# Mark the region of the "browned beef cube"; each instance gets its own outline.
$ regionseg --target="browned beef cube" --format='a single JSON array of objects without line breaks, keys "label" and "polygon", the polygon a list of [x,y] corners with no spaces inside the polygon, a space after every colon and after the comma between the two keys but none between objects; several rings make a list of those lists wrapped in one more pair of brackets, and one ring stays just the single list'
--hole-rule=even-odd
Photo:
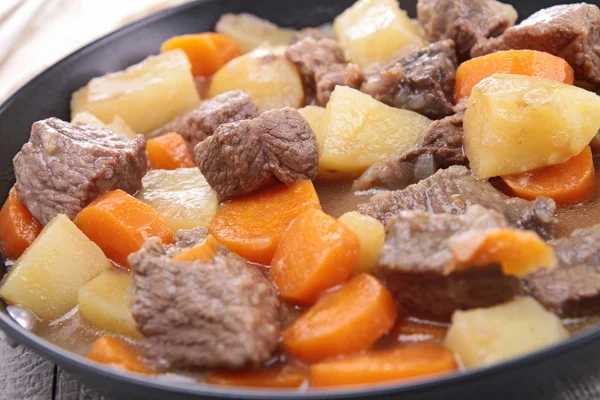
[{"label": "browned beef cube", "polygon": [[323,33],[320,29],[316,28],[304,28],[299,31],[292,36],[290,43],[291,46],[301,41],[306,38],[311,38],[317,41],[321,39],[326,39],[329,37]]},{"label": "browned beef cube", "polygon": [[85,207],[101,195],[109,191],[119,189],[134,195],[141,187],[141,181],[147,170],[146,143],[141,134],[131,139],[106,129],[87,125],[74,125],[56,118],[51,118],[33,123],[29,142],[24,145],[13,161],[15,170],[17,195],[40,223],[45,225],[58,214],[65,214],[72,219]]},{"label": "browned beef cube", "polygon": [[393,107],[411,110],[435,119],[443,118],[453,113],[454,97],[457,62],[454,42],[450,40],[444,40],[404,54],[397,58],[376,66],[373,71],[366,74],[366,78],[360,89],[380,101]]},{"label": "browned beef cube", "polygon": [[306,93],[305,101],[308,105],[315,97],[319,105],[325,106],[335,86],[344,84],[344,72],[346,61],[343,50],[337,41],[328,38],[316,39],[310,36],[304,38],[290,46],[286,51],[286,57],[297,66],[301,74]]},{"label": "browned beef cube", "polygon": [[600,225],[593,226],[574,231],[570,236],[550,241],[549,244],[553,247],[559,264],[557,268],[550,270],[541,270],[528,276],[524,280],[524,289],[547,308],[563,317],[580,317],[598,314],[600,310],[600,245]]},{"label": "browned beef cube", "polygon": [[148,240],[140,251],[129,256],[129,261],[132,267],[133,303],[131,312],[143,337],[141,343],[144,353],[154,366],[162,369],[177,368],[237,368],[245,366],[258,366],[268,360],[277,345],[280,329],[280,316],[279,303],[274,287],[258,270],[250,266],[241,257],[229,252],[222,246],[213,260],[209,262],[175,262],[170,258],[179,251],[178,246],[189,247],[192,237],[202,238],[202,231],[178,234],[176,247],[167,249],[155,238]]},{"label": "browned beef cube", "polygon": [[516,26],[508,28],[500,38],[483,41],[472,49],[471,55],[475,57],[501,50],[514,49],[527,49],[543,51],[565,59],[573,68],[577,77],[600,85],[600,9],[595,5],[580,3],[578,4],[560,5],[540,10],[529,17]]},{"label": "browned beef cube", "polygon": [[252,103],[250,96],[240,90],[235,90],[223,93],[203,102],[196,108],[178,117],[164,126],[152,132],[149,137],[156,137],[171,132],[178,132],[192,147],[212,135],[217,128],[222,124],[257,117],[259,114],[257,107]]},{"label": "browned beef cube", "polygon": [[553,234],[557,221],[554,215],[556,208],[555,202],[551,198],[539,197],[534,201],[529,201],[514,197],[509,197],[495,188],[487,181],[480,180],[468,169],[463,166],[452,166],[446,169],[439,170],[432,176],[415,184],[409,186],[402,190],[382,193],[373,197],[370,202],[358,206],[360,212],[378,219],[385,224],[390,218],[404,210],[418,210],[436,213],[463,214],[470,205],[479,205],[498,212],[505,216],[509,224],[516,228],[534,230],[543,237],[548,238]]},{"label": "browned beef cube", "polygon": [[429,40],[433,42],[444,39],[452,39],[456,44],[456,50],[461,60],[469,55],[470,50],[479,40],[500,35],[509,27],[513,25],[517,18],[517,11],[510,5],[492,0],[419,0],[417,4],[417,12],[418,18]]},{"label": "browned beef cube", "polygon": [[212,136],[199,144],[195,149],[196,162],[208,182],[222,200],[249,193],[261,188],[280,182],[289,185],[299,180],[316,178],[318,162],[318,148],[315,134],[306,121],[296,110],[288,108],[264,112],[258,118],[221,125]]},{"label": "browned beef cube", "polygon": [[510,300],[521,291],[518,278],[504,275],[498,264],[458,268],[450,247],[451,240],[459,234],[468,234],[483,235],[487,229],[502,228],[508,226],[505,218],[499,213],[476,206],[471,206],[464,215],[435,214],[419,211],[405,211],[390,219],[386,227],[386,241],[380,253],[378,271],[384,278],[390,291],[399,303],[409,314],[439,320],[447,321],[455,310],[490,306]]}]

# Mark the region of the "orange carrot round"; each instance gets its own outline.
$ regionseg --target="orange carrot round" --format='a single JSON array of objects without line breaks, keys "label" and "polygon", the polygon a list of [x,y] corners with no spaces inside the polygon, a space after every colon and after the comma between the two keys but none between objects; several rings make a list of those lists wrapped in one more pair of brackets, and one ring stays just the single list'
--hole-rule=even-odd
[{"label": "orange carrot round", "polygon": [[569,84],[573,84],[574,80],[574,72],[571,66],[563,59],[547,53],[533,50],[509,50],[507,51],[502,51],[471,59],[462,63],[458,68],[456,74],[456,102],[465,97],[469,96],[473,87],[482,80],[496,73],[503,73],[542,77],[555,80]]},{"label": "orange carrot round", "polygon": [[279,242],[271,264],[270,277],[278,289],[281,297],[286,300],[301,303],[313,303],[322,291],[342,283],[349,277],[354,264],[360,253],[360,239],[355,232],[334,218],[320,210],[312,209],[304,212],[293,221]]},{"label": "orange carrot round", "polygon": [[501,177],[516,196],[526,199],[532,200],[539,196],[544,196],[552,198],[560,205],[579,203],[588,200],[594,193],[596,186],[595,172],[591,149],[588,145],[581,153],[562,164],[551,166],[528,172]]},{"label": "orange carrot round", "polygon": [[146,149],[148,161],[153,168],[158,169],[172,170],[180,168],[187,168],[196,167],[185,141],[182,136],[175,132],[171,132],[153,139],[148,140]]},{"label": "orange carrot round", "polygon": [[192,72],[193,76],[211,76],[219,69],[229,61],[237,56],[241,55],[241,50],[237,44],[226,36],[217,33],[205,32],[206,33],[177,36],[170,39],[164,42],[161,47],[161,52],[165,52],[176,49],[180,49],[184,51],[188,57],[192,66]]},{"label": "orange carrot round", "polygon": [[118,367],[128,371],[145,374],[151,374],[152,370],[142,363],[135,352],[130,345],[123,341],[109,336],[104,336],[95,340],[87,357],[91,360],[101,363]]},{"label": "orange carrot round", "polygon": [[236,387],[291,388],[296,388],[302,385],[308,379],[308,371],[293,366],[285,365],[276,365],[257,369],[236,371],[224,370],[213,371],[206,374],[205,381],[210,384]]},{"label": "orange carrot round", "polygon": [[41,226],[33,217],[25,205],[19,200],[15,188],[10,191],[8,198],[0,211],[0,254],[7,259],[11,259],[15,260],[20,257],[25,250],[30,246],[37,237],[41,231]]},{"label": "orange carrot round", "polygon": [[387,290],[375,277],[364,273],[355,276],[336,292],[329,293],[319,299],[315,305],[302,315],[288,328],[283,332],[283,346],[286,351],[302,361],[309,362],[316,362],[329,357],[354,353],[368,349],[389,330],[393,327],[398,315],[398,310],[393,299]]},{"label": "orange carrot round", "polygon": [[232,201],[223,205],[217,212],[209,228],[210,233],[221,243],[232,251],[253,262],[269,265],[279,241],[291,222],[306,209],[321,209],[318,196],[311,181],[304,180],[287,187],[283,185],[276,186]]},{"label": "orange carrot round", "polygon": [[311,366],[311,385],[315,387],[322,387],[358,385],[414,379],[434,376],[448,373],[457,370],[457,365],[453,353],[441,344],[435,343],[419,343],[382,351],[375,351],[362,355],[351,356],[319,363]]},{"label": "orange carrot round", "polygon": [[203,241],[195,246],[185,250],[173,257],[172,261],[181,262],[195,262],[193,261],[207,262],[213,259],[217,253],[219,244],[213,236],[209,234]]}]

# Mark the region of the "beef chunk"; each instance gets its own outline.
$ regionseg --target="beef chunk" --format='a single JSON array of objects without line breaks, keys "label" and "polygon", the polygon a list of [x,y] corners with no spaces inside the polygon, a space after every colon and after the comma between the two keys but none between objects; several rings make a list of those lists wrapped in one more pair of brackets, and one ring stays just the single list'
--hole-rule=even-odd
[{"label": "beef chunk", "polygon": [[320,29],[316,28],[305,28],[292,35],[290,43],[291,46],[301,41],[306,38],[310,38],[316,41],[322,39],[326,39],[329,37],[323,33]]},{"label": "beef chunk", "polygon": [[193,147],[197,144],[213,134],[216,129],[222,124],[257,117],[259,114],[257,107],[252,103],[250,96],[240,90],[235,90],[220,94],[209,100],[204,101],[196,108],[178,117],[150,134],[150,137],[159,136],[171,132],[176,132],[183,136],[186,141]]},{"label": "beef chunk", "polygon": [[390,291],[405,310],[411,314],[441,320],[448,320],[455,310],[481,307],[487,307],[510,300],[521,291],[518,278],[503,275],[500,266],[496,264],[458,268],[451,247],[451,240],[461,234],[469,234],[484,235],[486,230],[507,227],[507,222],[501,214],[478,206],[472,206],[462,215],[440,214],[431,214],[421,211],[404,211],[391,218],[386,227],[386,241],[380,255],[378,271],[384,278]]},{"label": "beef chunk", "polygon": [[129,256],[129,262],[132,267],[133,300],[132,313],[139,329],[144,337],[141,343],[145,356],[158,368],[236,368],[248,365],[257,366],[268,360],[276,347],[280,329],[279,304],[274,287],[258,270],[250,266],[240,257],[222,248],[212,261],[204,263],[198,262],[173,262],[158,238],[149,239],[140,251]]},{"label": "beef chunk", "polygon": [[579,317],[597,314],[600,312],[600,247],[598,243],[600,239],[600,224],[590,227],[576,230],[570,236],[550,241],[549,244],[553,247],[559,264],[557,268],[550,270],[541,270],[534,273],[525,278],[523,283],[525,290],[539,301],[547,308],[563,317]]},{"label": "beef chunk", "polygon": [[301,179],[314,179],[317,173],[318,161],[318,148],[315,134],[306,121],[296,110],[289,108],[264,112],[258,118],[221,125],[212,136],[199,144],[195,149],[196,162],[208,182],[222,200],[249,193],[260,188],[279,182],[289,185]]},{"label": "beef chunk", "polygon": [[433,122],[412,149],[405,153],[385,161],[374,164],[363,173],[355,182],[353,186],[354,190],[365,190],[375,187],[393,190],[402,189],[411,184],[427,178],[437,170],[447,168],[453,165],[469,165],[463,150],[463,121],[465,109],[463,99],[455,108],[457,112],[453,115]]},{"label": "beef chunk", "polygon": [[457,0],[453,1],[443,0],[419,0],[417,4],[417,12],[418,18],[429,40],[433,42],[443,39],[450,39],[454,40],[459,57],[463,59],[467,57],[471,48],[481,39],[493,37],[500,35],[509,27],[513,25],[517,18],[517,11],[510,5],[492,0]]},{"label": "beef chunk", "polygon": [[65,214],[72,219],[85,207],[101,195],[111,190],[120,189],[132,194],[141,189],[141,181],[147,170],[147,163],[145,151],[146,143],[141,134],[131,139],[106,129],[87,125],[74,125],[56,118],[51,118],[33,123],[29,142],[24,145],[13,161],[15,170],[17,195],[40,223],[45,225],[58,214]]},{"label": "beef chunk", "polygon": [[504,215],[511,226],[522,229],[534,230],[544,238],[552,237],[557,221],[554,215],[556,206],[553,200],[543,197],[538,197],[534,202],[508,196],[493,187],[489,182],[478,179],[471,171],[462,166],[452,166],[447,169],[439,170],[432,176],[402,190],[381,193],[373,197],[370,202],[359,205],[359,211],[364,214],[372,216],[385,224],[390,218],[404,210],[420,210],[435,213],[463,214],[469,206],[478,204],[486,208],[494,210]]},{"label": "beef chunk", "polygon": [[560,5],[540,10],[529,17],[516,26],[508,28],[500,38],[483,41],[473,48],[471,53],[473,57],[509,49],[529,49],[547,52],[565,59],[573,68],[577,77],[600,85],[600,9],[595,5],[581,3],[579,4]]},{"label": "beef chunk", "polygon": [[344,85],[344,72],[346,61],[343,50],[336,40],[326,38],[316,39],[312,37],[305,37],[290,46],[286,51],[286,57],[297,66],[301,74],[306,93],[305,98],[305,102],[310,103],[314,97],[318,104],[324,106],[329,99],[331,93],[337,84]]},{"label": "beef chunk", "polygon": [[450,40],[444,40],[409,52],[397,58],[379,65],[366,75],[365,81],[361,86],[361,91],[390,106],[411,110],[435,119],[440,119],[453,113],[453,107],[457,62],[454,42]]}]

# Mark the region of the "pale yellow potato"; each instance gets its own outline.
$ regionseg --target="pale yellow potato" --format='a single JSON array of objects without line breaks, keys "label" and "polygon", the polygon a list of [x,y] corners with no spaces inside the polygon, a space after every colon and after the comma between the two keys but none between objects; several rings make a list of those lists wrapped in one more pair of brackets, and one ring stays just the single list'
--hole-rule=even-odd
[{"label": "pale yellow potato", "polygon": [[320,123],[323,137],[323,150],[320,156],[319,165],[319,176],[328,179],[344,179],[358,176],[374,163],[386,160],[394,155],[399,155],[410,149],[422,135],[431,123],[429,119],[415,112],[390,107],[355,89],[344,86],[337,86],[333,92]]},{"label": "pale yellow potato", "polygon": [[554,314],[546,310],[535,300],[529,297],[523,297],[504,304],[488,308],[475,309],[466,311],[457,311],[453,314],[451,326],[446,336],[445,345],[459,356],[464,366],[469,368],[488,365],[504,361],[516,357],[527,354],[567,339],[569,335],[568,331],[564,328],[560,319]]},{"label": "pale yellow potato", "polygon": [[178,49],[155,56],[150,56],[143,61],[122,71],[105,75],[91,80],[88,85],[73,93],[71,101],[72,117],[81,112],[88,111],[106,124],[112,123],[117,114],[136,132],[146,134],[162,126],[181,114],[197,106],[200,100],[191,71],[191,65],[185,53]]},{"label": "pale yellow potato", "polygon": [[376,219],[372,217],[364,215],[356,211],[346,213],[338,218],[339,221],[346,225],[358,234],[360,241],[360,254],[353,267],[353,273],[372,273],[377,265],[380,250],[384,244],[385,238],[385,229],[382,223]]},{"label": "pale yellow potato", "polygon": [[23,254],[10,270],[0,289],[0,296],[8,303],[22,305],[34,312],[41,319],[48,322],[60,317],[77,305],[77,292],[80,287],[111,267],[110,262],[99,247],[85,236],[67,216],[60,214],[49,222],[37,238]]},{"label": "pale yellow potato", "polygon": [[129,272],[114,268],[110,268],[92,280],[81,287],[78,292],[78,304],[80,314],[89,322],[96,326],[97,328],[133,338],[141,338],[141,335],[137,328],[130,309],[131,298],[129,289],[131,284],[131,277]]},{"label": "pale yellow potato", "polygon": [[425,45],[425,41],[422,35],[403,9],[400,9],[397,0],[360,0],[334,19],[334,31],[349,60],[363,67],[378,62],[390,60],[393,55],[404,47],[408,46],[412,47]]},{"label": "pale yellow potato", "polygon": [[318,106],[307,106],[302,108],[298,109],[298,111],[310,125],[311,129],[315,132],[319,149],[319,154],[323,152],[324,138],[320,123],[322,118],[325,113],[325,108]]},{"label": "pale yellow potato", "polygon": [[184,229],[191,229],[199,226],[207,228],[219,207],[219,203],[217,195],[204,178],[198,168],[183,168],[174,170],[155,170],[149,171],[142,181],[142,189],[138,195],[138,199],[151,206],[164,217],[173,230]]},{"label": "pale yellow potato", "polygon": [[271,22],[249,13],[233,14],[228,13],[221,16],[215,27],[215,31],[227,36],[236,42],[244,53],[266,44],[274,46],[284,45],[289,45],[292,37],[297,31],[290,29],[279,27]]},{"label": "pale yellow potato", "polygon": [[71,122],[74,124],[83,124],[95,126],[112,130],[114,132],[119,133],[132,139],[136,134],[134,130],[126,124],[124,120],[119,116],[115,115],[112,122],[108,124],[104,123],[92,114],[86,111],[87,112],[80,112],[74,116]]},{"label": "pale yellow potato", "polygon": [[232,90],[240,89],[247,93],[252,99],[257,108],[262,112],[277,108],[289,107],[298,108],[302,106],[304,97],[304,91],[299,73],[295,65],[286,58],[280,48],[260,48],[232,60],[219,70],[213,77],[209,92],[209,97],[213,97],[219,94]]},{"label": "pale yellow potato", "polygon": [[483,179],[528,171],[550,165],[560,164],[581,152],[598,132],[600,128],[600,96],[578,87],[543,78],[518,75],[498,74],[483,80],[473,88],[464,119],[464,146],[471,168],[476,175]]}]

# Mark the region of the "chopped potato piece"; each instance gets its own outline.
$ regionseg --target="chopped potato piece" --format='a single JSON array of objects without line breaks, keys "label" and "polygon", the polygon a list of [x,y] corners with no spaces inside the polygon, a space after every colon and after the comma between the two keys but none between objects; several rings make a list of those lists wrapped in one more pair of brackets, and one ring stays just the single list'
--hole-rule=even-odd
[{"label": "chopped potato piece", "polygon": [[297,31],[291,29],[281,28],[271,22],[251,14],[245,13],[239,14],[223,14],[216,25],[215,31],[225,35],[237,42],[243,52],[248,52],[262,45],[267,44],[274,46],[285,45],[289,45],[292,37]]},{"label": "chopped potato piece", "polygon": [[219,207],[219,202],[216,193],[210,186],[197,168],[184,168],[173,170],[157,170],[149,171],[142,181],[142,189],[138,196],[140,200],[154,208],[169,224],[174,231],[181,229],[191,229],[198,226],[207,227],[214,216]]},{"label": "chopped potato piece", "polygon": [[418,29],[405,12],[400,9],[397,0],[359,0],[335,19],[334,24],[334,31],[349,60],[363,67],[376,62],[387,61],[399,50],[406,46],[423,46],[425,42]]},{"label": "chopped potato piece", "polygon": [[137,133],[129,126],[125,122],[119,115],[115,115],[112,122],[108,124],[105,124],[100,120],[92,114],[88,112],[80,112],[74,116],[71,122],[74,124],[83,124],[90,125],[98,127],[107,128],[114,132],[119,133],[132,139]]},{"label": "chopped potato piece", "polygon": [[299,73],[295,65],[288,60],[280,49],[274,48],[260,48],[249,53],[232,60],[217,72],[213,77],[209,92],[209,98],[231,90],[240,89],[247,93],[261,112],[277,108],[289,107],[298,108],[302,106],[304,97],[304,91]]},{"label": "chopped potato piece", "polygon": [[519,75],[497,74],[483,80],[473,88],[464,119],[464,146],[472,171],[482,179],[525,172],[550,165],[560,164],[579,154],[597,133],[600,128],[600,96],[580,88],[544,78]]},{"label": "chopped potato piece", "polygon": [[38,237],[13,266],[0,287],[0,296],[9,303],[23,305],[32,311],[40,318],[45,321],[51,321],[63,315],[77,305],[77,291],[83,285],[111,267],[110,262],[99,247],[84,235],[67,216],[60,214],[48,223]]},{"label": "chopped potato piece", "polygon": [[390,107],[357,90],[344,86],[337,86],[332,94],[320,123],[323,137],[323,150],[320,156],[319,167],[319,177],[331,179],[341,179],[358,176],[374,163],[385,160],[394,155],[399,155],[410,149],[422,135],[432,121],[427,118],[415,112]]},{"label": "chopped potato piece", "polygon": [[82,316],[98,328],[116,333],[133,338],[141,338],[141,333],[137,330],[136,325],[131,313],[129,288],[131,283],[131,277],[128,272],[114,268],[110,268],[92,280],[81,287],[78,292],[78,300],[79,310]]},{"label": "chopped potato piece", "polygon": [[499,362],[535,351],[568,338],[569,334],[557,316],[546,310],[536,301],[528,296],[494,307],[455,312],[452,317],[452,323],[446,337],[446,345],[458,355],[466,367],[474,367],[487,365]]},{"label": "chopped potato piece", "polygon": [[365,272],[369,273],[373,272],[377,264],[379,256],[379,252],[383,245],[385,240],[385,229],[382,223],[374,218],[362,214],[356,211],[352,211],[345,214],[339,217],[339,221],[348,226],[358,234],[360,241],[360,253],[358,258],[353,267],[353,273],[358,273]]},{"label": "chopped potato piece", "polygon": [[325,108],[318,106],[308,106],[298,109],[298,112],[305,118],[316,135],[319,148],[319,153],[321,154],[323,150],[324,139],[320,123],[325,112]]},{"label": "chopped potato piece", "polygon": [[183,50],[174,50],[155,56],[151,56],[140,63],[132,66],[123,71],[108,74],[101,77],[92,79],[86,86],[73,93],[71,104],[72,117],[81,112],[87,111],[94,115],[106,124],[112,123],[117,114],[135,131],[145,134],[157,129],[181,114],[197,106],[200,100],[191,71],[191,65]]}]

